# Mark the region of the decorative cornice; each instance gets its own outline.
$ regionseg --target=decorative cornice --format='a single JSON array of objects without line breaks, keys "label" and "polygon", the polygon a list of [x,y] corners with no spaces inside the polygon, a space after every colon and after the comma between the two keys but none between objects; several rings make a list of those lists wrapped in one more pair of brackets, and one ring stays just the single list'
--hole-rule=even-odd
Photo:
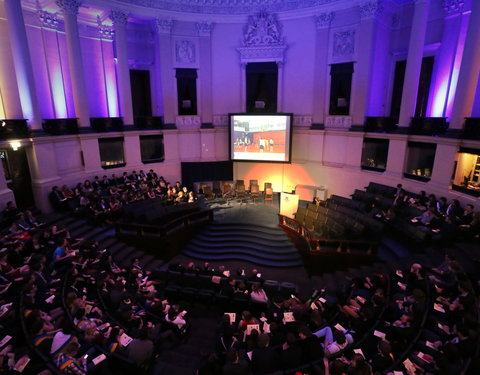
[{"label": "decorative cornice", "polygon": [[38,0],[36,2],[37,12],[38,18],[43,28],[48,28],[56,30],[58,30],[59,21],[57,17],[57,13],[51,13],[43,10]]},{"label": "decorative cornice", "polygon": [[197,31],[199,36],[205,36],[207,37],[211,35],[211,31],[213,30],[213,23],[211,22],[202,21],[197,23],[196,24]]},{"label": "decorative cornice", "polygon": [[315,17],[315,21],[317,30],[326,28],[330,27],[331,23],[335,17],[335,13],[333,12],[329,12],[327,13],[323,13],[319,14]]},{"label": "decorative cornice", "polygon": [[56,0],[56,5],[61,9],[64,14],[68,14],[76,16],[78,14],[80,6],[81,6],[82,2],[81,0]]},{"label": "decorative cornice", "polygon": [[381,14],[382,10],[383,10],[382,5],[379,1],[380,0],[370,0],[368,1],[364,1],[359,4],[360,14],[361,19],[370,19],[375,18]]},{"label": "decorative cornice", "polygon": [[454,14],[461,13],[463,9],[464,4],[464,0],[443,0],[443,7],[447,15],[452,15]]},{"label": "decorative cornice", "polygon": [[103,25],[99,15],[97,15],[98,35],[99,33],[100,38],[109,40],[113,40],[114,38],[115,32],[113,28],[109,26],[105,25]]},{"label": "decorative cornice", "polygon": [[275,12],[281,12],[311,8],[339,2],[343,0],[116,0],[121,2],[149,8],[153,8],[168,11],[202,14],[222,14],[229,15],[254,14],[260,11]]},{"label": "decorative cornice", "polygon": [[171,32],[173,25],[173,20],[168,18],[156,18],[155,20],[155,24],[154,24],[156,32],[160,34],[171,34]]},{"label": "decorative cornice", "polygon": [[237,49],[240,55],[241,62],[266,61],[283,61],[284,57],[284,53],[287,47],[283,45],[284,46],[270,46],[248,47],[242,47]]},{"label": "decorative cornice", "polygon": [[124,26],[127,24],[128,20],[128,14],[123,11],[119,10],[112,10],[110,13],[109,17],[112,21],[114,26]]}]

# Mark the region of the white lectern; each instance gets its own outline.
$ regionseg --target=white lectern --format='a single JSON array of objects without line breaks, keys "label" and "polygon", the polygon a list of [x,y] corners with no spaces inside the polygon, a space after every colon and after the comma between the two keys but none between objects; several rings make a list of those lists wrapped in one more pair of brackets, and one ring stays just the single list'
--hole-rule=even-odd
[{"label": "white lectern", "polygon": [[294,213],[296,213],[298,208],[299,196],[295,194],[285,193],[282,192],[280,196],[280,214],[291,218],[294,218]]}]

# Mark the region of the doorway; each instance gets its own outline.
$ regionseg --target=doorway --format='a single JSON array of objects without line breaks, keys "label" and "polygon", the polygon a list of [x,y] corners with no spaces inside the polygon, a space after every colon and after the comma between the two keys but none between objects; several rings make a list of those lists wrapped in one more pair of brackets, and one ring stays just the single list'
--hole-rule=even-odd
[{"label": "doorway", "polygon": [[30,171],[26,151],[24,147],[21,147],[16,150],[10,149],[0,149],[0,158],[7,183],[7,187],[12,190],[14,195],[17,206],[20,210],[32,209],[35,205],[32,187]]}]

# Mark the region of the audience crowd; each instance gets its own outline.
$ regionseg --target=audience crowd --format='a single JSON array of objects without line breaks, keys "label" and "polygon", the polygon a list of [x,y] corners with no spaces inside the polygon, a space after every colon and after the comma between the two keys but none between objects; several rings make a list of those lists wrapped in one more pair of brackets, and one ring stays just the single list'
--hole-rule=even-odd
[{"label": "audience crowd", "polygon": [[418,194],[413,194],[409,195],[403,188],[401,184],[398,184],[393,199],[393,204],[386,209],[382,208],[379,204],[385,198],[380,194],[376,195],[374,199],[370,204],[373,214],[387,223],[395,223],[397,218],[406,212],[405,208],[411,207],[410,212],[414,212],[415,208],[419,210],[419,214],[410,218],[412,223],[417,226],[421,230],[429,234],[434,241],[440,241],[451,240],[455,238],[480,238],[480,211],[475,211],[474,204],[466,204],[463,208],[457,198],[449,202],[445,197],[438,198],[433,194],[427,195],[426,191],[422,191]]},{"label": "audience crowd", "polygon": [[[207,262],[201,265],[172,263],[167,269],[145,271],[136,257],[127,268],[118,267],[108,249],[102,249],[96,241],[73,238],[64,224],[45,225],[30,211],[21,212],[9,201],[3,213],[7,225],[0,238],[0,372],[31,374],[110,374],[151,373],[161,368],[160,353],[188,340],[190,300],[171,286],[182,277],[202,277],[209,280],[209,288],[216,291],[212,303],[218,303],[225,313],[218,324],[215,349],[198,370],[198,375],[259,375],[285,371],[289,374],[364,375],[401,371],[405,374],[461,374],[468,365],[477,367],[479,329],[476,293],[479,282],[472,283],[454,257],[447,255],[442,263],[431,269],[416,263],[405,269],[397,269],[391,273],[383,269],[356,276],[347,274],[344,283],[332,291],[319,288],[304,298],[293,286],[281,288],[263,277],[259,270],[228,270],[224,265],[214,269]],[[141,173],[80,184],[73,190],[64,187],[51,192],[59,208],[94,210],[99,205],[111,215],[111,203],[126,204],[134,200],[160,196],[171,203],[191,194],[178,182],[172,187],[152,172]],[[441,199],[413,200],[405,197],[400,185],[395,204],[415,205],[425,212],[417,219],[421,226],[437,228],[434,219],[446,224],[450,219],[458,229],[476,230],[474,209]],[[165,274],[178,277],[167,284]],[[434,216],[427,223],[427,213]],[[71,205],[77,199],[80,207]],[[82,199],[90,202],[82,206]]]},{"label": "audience crowd", "polygon": [[73,189],[64,184],[61,188],[53,186],[49,198],[53,206],[58,210],[68,210],[94,218],[97,223],[111,223],[121,215],[122,207],[131,203],[148,199],[162,199],[167,204],[183,203],[184,202],[193,203],[196,199],[194,192],[189,190],[178,181],[174,185],[168,182],[151,169],[147,174],[142,169],[138,173],[134,171],[129,175],[126,171],[120,177],[113,173],[109,179],[106,174],[101,178],[96,175],[92,181],[86,180],[82,183],[78,183]]}]

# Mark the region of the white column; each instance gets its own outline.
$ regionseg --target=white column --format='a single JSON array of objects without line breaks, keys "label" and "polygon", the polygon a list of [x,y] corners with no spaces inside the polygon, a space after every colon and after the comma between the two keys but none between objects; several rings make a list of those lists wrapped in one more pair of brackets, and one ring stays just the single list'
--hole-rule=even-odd
[{"label": "white column", "polygon": [[[7,16],[10,41],[15,69],[15,73],[18,86],[18,90],[24,119],[27,119],[30,125],[34,129],[41,129],[41,119],[35,92],[35,84],[30,54],[24,21],[21,5],[21,1],[17,0],[5,0],[5,8]],[[2,92],[2,96],[8,94]]]},{"label": "white column", "polygon": [[447,14],[444,19],[441,46],[438,53],[435,57],[434,66],[432,76],[432,83],[430,89],[430,99],[428,105],[427,112],[430,117],[442,117],[446,115],[448,93],[449,93],[452,81],[453,67],[455,62],[455,58],[459,44],[462,19],[461,8],[456,10],[445,8]]},{"label": "white column", "polygon": [[407,61],[401,104],[399,123],[399,127],[409,127],[411,121],[411,117],[414,116],[415,112],[419,83],[423,54],[424,44],[428,20],[429,6],[429,0],[415,0],[415,5],[414,14],[409,42]]},{"label": "white column", "polygon": [[240,63],[241,85],[240,84],[241,92],[241,111],[247,111],[246,104],[246,69],[247,63],[243,62]]},{"label": "white column", "polygon": [[142,166],[140,146],[140,137],[137,135],[125,135],[124,140],[125,156],[125,160],[127,164],[125,168],[133,169]]},{"label": "white column", "polygon": [[399,138],[397,139],[393,139],[391,138],[389,142],[389,150],[387,159],[386,172],[387,175],[395,178],[399,178],[403,177],[404,170],[407,150],[407,140]]},{"label": "white column", "polygon": [[429,185],[436,185],[436,187],[443,189],[447,189],[451,183],[451,178],[453,170],[455,158],[457,154],[458,149],[458,145],[454,144],[437,144],[436,152],[435,157],[431,178]]},{"label": "white column", "polygon": [[[14,63],[10,54],[4,53],[0,59],[0,119],[22,119],[23,115],[16,77],[12,72],[14,71]],[[0,35],[0,41],[4,46],[8,46],[8,39],[7,35]]]},{"label": "white column", "polygon": [[87,93],[85,85],[85,77],[81,50],[80,39],[78,30],[77,17],[81,1],[77,0],[56,0],[56,4],[62,11],[64,18],[64,23],[67,46],[70,72],[72,87],[75,110],[76,117],[78,118],[79,126],[84,127],[89,127],[89,112],[87,98]]},{"label": "white column", "polygon": [[277,73],[278,77],[277,102],[277,112],[282,112],[283,108],[283,96],[284,76],[284,65],[283,61],[277,61],[277,67],[278,71]]},{"label": "white column", "polygon": [[38,208],[45,212],[50,212],[51,210],[50,204],[47,198],[52,186],[56,185],[60,185],[62,181],[58,174],[57,157],[54,145],[50,142],[41,138],[34,138],[31,147],[27,147],[26,150],[32,181],[32,188],[36,204]]},{"label": "white column", "polygon": [[361,21],[358,33],[358,62],[355,67],[353,87],[356,89],[352,96],[352,103],[351,112],[353,125],[363,125],[365,121],[365,117],[368,105],[369,91],[371,90],[370,83],[372,68],[374,48],[373,49],[376,23],[376,18],[380,11],[378,0],[372,0],[360,4],[360,11]]},{"label": "white column", "polygon": [[160,18],[155,20],[155,26],[157,33],[157,40],[158,58],[156,62],[159,66],[156,71],[159,72],[161,85],[163,104],[163,108],[164,124],[175,124],[175,118],[176,98],[174,94],[177,90],[174,90],[175,85],[173,64],[171,32],[173,24],[172,19]]},{"label": "white column", "polygon": [[130,73],[127,52],[126,27],[128,16],[125,12],[114,10],[110,13],[110,17],[113,23],[115,34],[115,46],[117,59],[118,91],[121,113],[125,125],[133,125],[134,121],[133,115],[132,96],[131,92]]},{"label": "white column", "polygon": [[472,9],[466,38],[465,47],[460,68],[457,88],[453,105],[450,123],[450,129],[461,129],[463,126],[464,118],[470,116],[472,109],[480,71],[480,1],[472,1]]},{"label": "white column", "polygon": [[315,57],[314,83],[313,104],[313,124],[324,124],[327,92],[328,62],[328,47],[331,21],[334,19],[334,13],[330,12],[331,13],[322,13],[316,17],[316,24]]},{"label": "white column", "polygon": [[212,78],[212,61],[211,57],[212,53],[211,48],[211,33],[213,28],[213,24],[209,22],[200,22],[196,24],[199,37],[199,81],[198,79],[199,87],[199,97],[200,101],[198,114],[201,115],[201,119],[202,123],[213,124]]}]

